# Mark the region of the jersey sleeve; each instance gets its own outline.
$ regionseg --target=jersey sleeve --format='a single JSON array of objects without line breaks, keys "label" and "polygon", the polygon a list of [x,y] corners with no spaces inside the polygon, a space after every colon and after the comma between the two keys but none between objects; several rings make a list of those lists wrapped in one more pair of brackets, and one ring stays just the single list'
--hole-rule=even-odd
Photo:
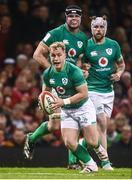
[{"label": "jersey sleeve", "polygon": [[48,46],[48,47],[54,42],[54,38],[52,33],[50,32],[48,32],[43,39],[42,42]]},{"label": "jersey sleeve", "polygon": [[74,82],[74,86],[77,87],[81,85],[86,84],[86,81],[83,74],[82,70],[78,68],[76,68],[73,73],[72,76],[72,81]]},{"label": "jersey sleeve", "polygon": [[117,62],[121,62],[122,60],[122,56],[121,49],[118,43],[118,42],[115,41],[115,46],[116,50],[115,59]]},{"label": "jersey sleeve", "polygon": [[46,86],[50,88],[51,87],[49,81],[49,76],[48,78],[49,70],[47,69],[43,72],[42,79],[42,83]]}]

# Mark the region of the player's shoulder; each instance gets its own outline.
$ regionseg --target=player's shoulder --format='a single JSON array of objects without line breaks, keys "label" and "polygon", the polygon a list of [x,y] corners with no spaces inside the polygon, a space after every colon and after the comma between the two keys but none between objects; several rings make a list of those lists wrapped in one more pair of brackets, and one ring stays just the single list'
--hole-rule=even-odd
[{"label": "player's shoulder", "polygon": [[43,71],[43,75],[45,76],[48,76],[52,70],[52,66],[49,67]]},{"label": "player's shoulder", "polygon": [[116,40],[106,37],[105,40],[106,38],[106,42],[116,46],[118,45],[119,46],[118,42]]},{"label": "player's shoulder", "polygon": [[95,43],[92,37],[87,40],[87,44],[88,48],[93,47],[91,46],[95,46]]},{"label": "player's shoulder", "polygon": [[57,34],[62,31],[63,31],[64,27],[64,24],[61,25],[49,31],[50,34]]},{"label": "player's shoulder", "polygon": [[88,38],[88,37],[85,32],[84,33],[81,29],[80,32],[79,30],[80,34],[86,38]]},{"label": "player's shoulder", "polygon": [[78,34],[80,37],[86,41],[88,40],[88,35],[87,37],[86,33],[81,30],[80,30]]},{"label": "player's shoulder", "polygon": [[81,70],[79,67],[70,62],[67,62],[66,60],[66,64],[67,70],[68,70],[70,74],[75,74],[73,73],[78,71],[79,73]]},{"label": "player's shoulder", "polygon": [[93,43],[93,38],[92,37],[88,39],[88,42],[89,44]]}]

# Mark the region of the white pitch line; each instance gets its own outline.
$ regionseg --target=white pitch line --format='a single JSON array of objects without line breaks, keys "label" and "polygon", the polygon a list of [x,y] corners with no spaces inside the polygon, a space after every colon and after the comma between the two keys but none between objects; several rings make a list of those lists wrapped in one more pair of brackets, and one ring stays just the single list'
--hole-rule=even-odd
[{"label": "white pitch line", "polygon": [[[67,175],[72,176],[73,175],[74,176],[79,175],[81,175],[79,176],[84,175],[82,172],[82,174],[80,173],[81,174],[75,173],[70,174],[68,173],[53,173],[39,172],[36,173],[30,172],[25,173],[27,172],[18,173],[20,172],[1,172],[1,174],[10,174],[8,175],[12,174],[13,175],[26,174],[31,175],[29,174],[33,175],[37,175],[35,174],[41,175],[45,174],[46,175],[63,175],[61,176]],[[86,175],[90,175],[91,176],[92,175],[93,177],[94,174],[84,174]]]}]

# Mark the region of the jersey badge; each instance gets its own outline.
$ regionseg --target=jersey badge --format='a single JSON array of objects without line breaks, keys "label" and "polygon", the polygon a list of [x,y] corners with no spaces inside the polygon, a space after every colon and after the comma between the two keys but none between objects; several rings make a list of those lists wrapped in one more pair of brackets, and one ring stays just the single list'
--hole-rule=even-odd
[{"label": "jersey badge", "polygon": [[93,51],[91,52],[90,53],[92,57],[94,56],[97,56],[97,51]]},{"label": "jersey badge", "polygon": [[112,54],[112,49],[111,48],[107,48],[106,51],[107,54],[110,55]]},{"label": "jersey badge", "polygon": [[102,68],[103,67],[107,66],[108,62],[108,59],[104,57],[101,57],[99,60],[99,64]]},{"label": "jersey badge", "polygon": [[64,38],[63,42],[65,45],[69,45],[69,41],[65,39]]},{"label": "jersey badge", "polygon": [[57,86],[56,89],[56,90],[58,93],[63,95],[64,93],[65,95],[65,89],[62,87],[61,86]]},{"label": "jersey badge", "polygon": [[68,52],[69,57],[73,57],[77,54],[76,53],[75,49],[71,48]]},{"label": "jersey badge", "polygon": [[62,78],[62,83],[65,85],[67,85],[68,81],[68,79],[66,78]]},{"label": "jersey badge", "polygon": [[83,45],[83,42],[81,41],[77,41],[77,44],[80,49]]}]

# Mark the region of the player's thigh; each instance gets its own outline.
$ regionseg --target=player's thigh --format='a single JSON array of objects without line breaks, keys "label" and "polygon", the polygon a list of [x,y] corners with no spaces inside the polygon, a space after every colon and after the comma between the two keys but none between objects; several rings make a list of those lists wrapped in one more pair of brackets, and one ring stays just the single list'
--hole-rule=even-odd
[{"label": "player's thigh", "polygon": [[114,101],[114,92],[110,92],[112,93],[105,94],[104,107],[105,114],[107,118],[110,118],[112,113]]},{"label": "player's thigh", "polygon": [[80,128],[76,118],[75,115],[76,113],[74,109],[62,109],[61,112],[61,129],[65,129],[63,128],[68,129],[69,129],[69,128],[78,130]]},{"label": "player's thigh", "polygon": [[112,93],[106,93],[103,95],[102,96],[102,101],[104,105],[104,112],[102,113],[97,114],[97,120],[100,127],[101,131],[104,131],[105,132],[107,128],[107,124],[109,119],[111,116],[112,111],[113,107],[114,96],[114,92],[110,92]]},{"label": "player's thigh", "polygon": [[93,92],[89,92],[89,96],[92,101],[94,105],[96,110],[96,114],[98,115],[99,114],[106,113],[104,114],[108,117],[110,117],[112,112],[113,107],[114,95],[114,91],[113,91],[109,93],[103,93]]},{"label": "player's thigh", "polygon": [[89,145],[93,146],[97,146],[98,142],[98,137],[99,137],[97,128],[97,124],[95,123],[96,124],[89,125],[85,127],[82,128],[84,129],[82,129],[84,137]]},{"label": "player's thigh", "polygon": [[77,110],[79,111],[75,113],[74,116],[77,120],[78,119],[79,128],[80,126],[82,130],[83,127],[87,127],[89,125],[95,124],[96,122],[96,113],[95,108],[91,100],[90,99],[89,97],[88,101],[83,104],[83,106],[82,106]]},{"label": "player's thigh", "polygon": [[[91,100],[92,99],[88,99],[88,101],[79,109],[80,115],[79,117],[80,117],[79,123],[81,128],[83,131],[84,136],[86,140],[88,143],[89,144],[93,146],[96,146],[98,142],[98,134],[97,130],[96,117],[96,113],[95,108]],[[75,114],[78,115],[79,115],[79,114]]]},{"label": "player's thigh", "polygon": [[74,150],[77,144],[78,136],[79,128],[80,128],[77,121],[74,117],[75,111],[71,109],[70,110],[62,109],[61,116],[61,131],[62,137],[66,146],[73,150]]},{"label": "player's thigh", "polygon": [[89,96],[95,107],[96,113],[97,114],[104,113],[104,106],[103,102],[102,97],[99,93],[95,92],[89,92]]}]

